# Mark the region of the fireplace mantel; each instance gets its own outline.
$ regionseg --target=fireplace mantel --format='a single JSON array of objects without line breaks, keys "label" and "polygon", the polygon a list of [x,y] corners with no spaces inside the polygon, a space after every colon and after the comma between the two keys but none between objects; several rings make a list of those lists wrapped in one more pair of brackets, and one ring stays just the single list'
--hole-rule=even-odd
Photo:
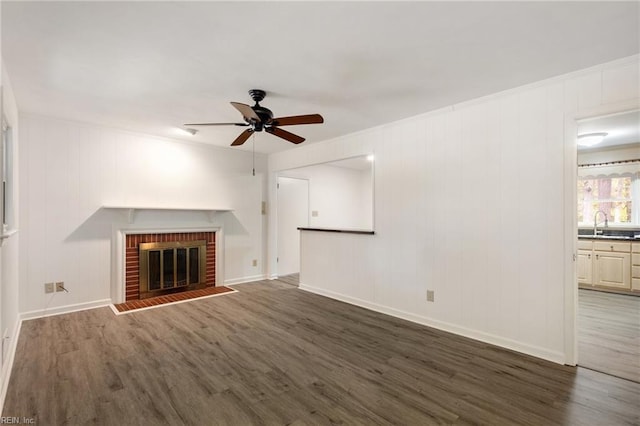
[{"label": "fireplace mantel", "polygon": [[127,214],[128,222],[130,224],[134,223],[137,212],[142,211],[173,211],[190,212],[188,211],[197,212],[208,212],[209,220],[212,221],[217,213],[228,212],[233,211],[233,209],[225,208],[207,208],[193,207],[195,208],[187,207],[161,207],[139,206],[123,206],[103,205],[101,209],[120,210]]}]

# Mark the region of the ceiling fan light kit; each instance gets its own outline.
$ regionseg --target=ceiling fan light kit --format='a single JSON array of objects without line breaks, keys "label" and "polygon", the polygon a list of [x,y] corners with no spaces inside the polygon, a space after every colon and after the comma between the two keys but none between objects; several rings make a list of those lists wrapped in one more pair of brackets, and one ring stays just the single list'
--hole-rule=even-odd
[{"label": "ceiling fan light kit", "polygon": [[176,127],[175,130],[176,133],[182,135],[194,136],[195,135],[199,132],[198,131],[197,129],[181,127]]},{"label": "ceiling fan light kit", "polygon": [[258,89],[250,89],[249,94],[256,104],[253,106],[236,102],[230,104],[242,114],[244,122],[240,123],[195,123],[185,124],[185,126],[212,126],[231,125],[249,127],[232,142],[231,146],[238,146],[244,144],[253,133],[263,131],[286,140],[291,143],[298,144],[306,140],[304,138],[280,128],[280,126],[284,126],[310,124],[319,124],[324,122],[323,117],[319,114],[312,114],[274,118],[271,110],[258,104],[266,97],[266,91]]}]

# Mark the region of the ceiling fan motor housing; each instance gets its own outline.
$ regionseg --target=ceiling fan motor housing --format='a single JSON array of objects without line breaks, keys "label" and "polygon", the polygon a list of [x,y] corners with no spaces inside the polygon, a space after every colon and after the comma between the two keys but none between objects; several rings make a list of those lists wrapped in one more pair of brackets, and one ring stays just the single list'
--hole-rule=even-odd
[{"label": "ceiling fan motor housing", "polygon": [[273,119],[273,114],[271,110],[260,105],[259,106],[259,102],[263,100],[266,95],[265,91],[258,89],[250,89],[249,93],[251,97],[255,102],[255,105],[251,107],[256,114],[260,118],[260,122],[253,122],[253,120],[250,121],[254,131],[259,132],[263,130],[265,126],[270,124]]},{"label": "ceiling fan motor housing", "polygon": [[272,111],[257,104],[252,108],[256,114],[260,119],[260,122],[252,123],[255,131],[261,131],[265,125],[269,125],[273,119],[273,115]]}]

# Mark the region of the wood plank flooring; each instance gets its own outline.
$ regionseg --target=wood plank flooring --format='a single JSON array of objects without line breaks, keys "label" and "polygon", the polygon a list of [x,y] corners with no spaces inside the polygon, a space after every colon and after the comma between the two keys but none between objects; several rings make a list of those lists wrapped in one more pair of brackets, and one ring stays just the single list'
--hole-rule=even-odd
[{"label": "wood plank flooring", "polygon": [[294,273],[296,274],[292,274],[284,276],[278,278],[279,281],[292,285],[297,286],[299,285],[299,273]]},{"label": "wood plank flooring", "polygon": [[591,369],[635,381],[640,383],[640,297],[589,290],[579,289],[578,339],[578,353],[579,365]]},{"label": "wood plank flooring", "polygon": [[473,424],[508,425],[637,425],[640,421],[640,384],[585,369],[562,366],[304,292],[289,283],[276,280],[234,286],[238,293],[117,316],[108,307],[24,322],[2,416],[34,417],[39,425],[88,424],[113,425],[309,425],[313,424],[386,425]]}]

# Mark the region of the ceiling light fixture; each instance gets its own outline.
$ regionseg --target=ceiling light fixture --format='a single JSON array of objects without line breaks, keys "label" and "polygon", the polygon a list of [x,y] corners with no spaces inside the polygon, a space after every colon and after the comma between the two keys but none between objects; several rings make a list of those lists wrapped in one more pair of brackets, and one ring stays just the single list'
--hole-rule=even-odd
[{"label": "ceiling light fixture", "polygon": [[198,131],[197,129],[189,128],[176,128],[176,131],[181,134],[184,135],[194,136],[195,135],[199,132]]},{"label": "ceiling light fixture", "polygon": [[581,146],[590,147],[598,144],[602,142],[604,138],[609,134],[605,132],[598,132],[596,133],[590,133],[579,135],[578,136],[577,144]]}]

